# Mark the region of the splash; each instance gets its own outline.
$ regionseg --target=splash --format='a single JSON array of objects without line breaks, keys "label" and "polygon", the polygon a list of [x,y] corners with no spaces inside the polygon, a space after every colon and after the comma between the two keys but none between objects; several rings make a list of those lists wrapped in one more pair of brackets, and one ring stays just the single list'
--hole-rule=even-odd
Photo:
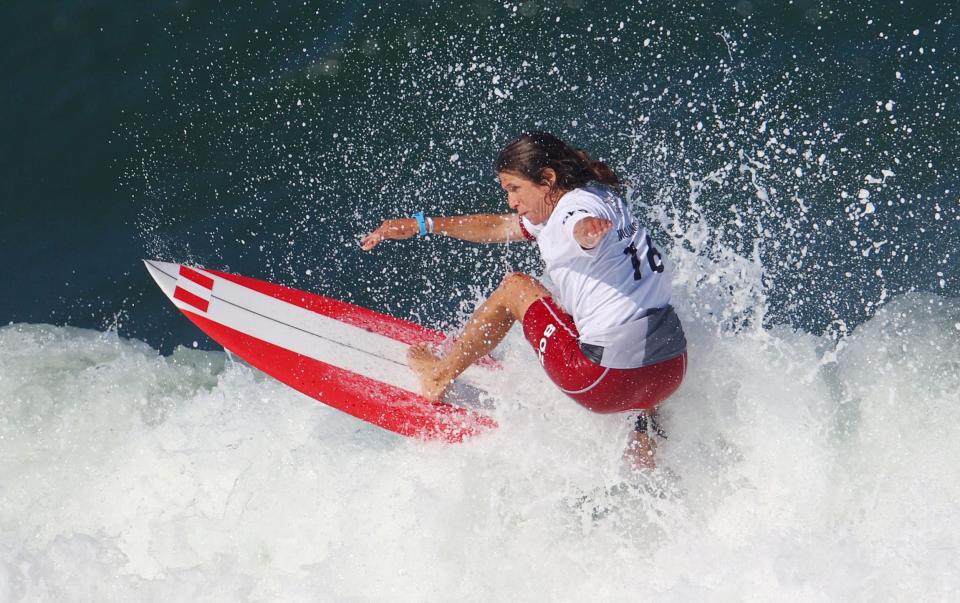
[{"label": "splash", "polygon": [[[360,254],[355,240],[387,218],[424,210],[435,215],[506,211],[489,166],[498,148],[520,130],[537,127],[555,132],[605,160],[633,182],[633,199],[669,237],[698,225],[700,244],[759,263],[767,281],[763,315],[766,324],[786,324],[840,338],[895,296],[915,291],[957,294],[958,215],[954,134],[938,126],[954,112],[955,65],[940,60],[955,44],[950,32],[951,7],[879,18],[858,7],[776,10],[746,2],[731,10],[650,2],[596,15],[581,3],[431,3],[434,25],[424,28],[414,7],[364,6],[344,30],[341,9],[305,15],[301,9],[262,14],[241,3],[226,12],[254,31],[224,43],[195,20],[169,25],[189,58],[171,67],[164,112],[130,120],[139,147],[126,170],[128,190],[146,205],[140,227],[146,247],[157,257],[211,265],[282,281],[451,329],[450,312],[473,297],[464,293],[466,285],[480,283],[489,291],[509,269],[537,271],[536,258],[527,250],[478,247],[440,240],[394,245],[373,255]],[[923,20],[919,34],[886,23]],[[337,45],[321,44],[338,31]]]},{"label": "splash", "polygon": [[[0,329],[0,476],[0,591],[6,600],[162,600],[185,595],[209,600],[338,598],[429,597],[437,593],[469,599],[492,596],[624,598],[636,593],[636,572],[647,577],[642,588],[658,598],[687,601],[692,596],[844,597],[849,595],[942,597],[958,586],[949,568],[960,532],[952,506],[960,491],[953,467],[960,461],[957,429],[960,303],[954,299],[914,294],[894,299],[837,348],[830,337],[751,325],[718,332],[716,320],[704,312],[686,321],[693,356],[688,380],[663,411],[670,437],[659,450],[668,481],[651,490],[625,481],[620,456],[628,427],[622,417],[593,415],[564,399],[542,376],[528,347],[515,332],[503,347],[508,374],[496,411],[500,430],[457,447],[398,438],[307,399],[219,353],[180,349],[165,358],[145,344],[107,333],[38,325],[13,325]],[[730,287],[693,282],[691,308],[730,299]]]},{"label": "splash", "polygon": [[184,53],[159,91],[168,109],[130,121],[138,152],[125,167],[124,185],[146,206],[138,228],[151,255],[259,275],[451,330],[507,270],[538,271],[530,249],[477,247],[440,239],[388,246],[376,255],[359,254],[355,238],[385,218],[423,209],[438,215],[503,210],[488,165],[499,145],[524,127],[550,129],[606,160],[631,181],[630,200],[651,225],[675,272],[675,299],[692,349],[688,380],[662,410],[670,438],[660,447],[664,481],[643,485],[624,478],[620,457],[628,426],[622,417],[591,416],[554,391],[515,332],[502,348],[509,374],[496,409],[499,431],[456,448],[399,439],[313,403],[217,353],[178,349],[171,357],[113,334],[16,324],[0,330],[0,475],[0,595],[16,600],[310,599],[316,598],[601,599],[743,599],[946,598],[959,587],[952,566],[960,531],[950,504],[960,496],[957,406],[960,325],[956,265],[958,229],[955,140],[937,124],[955,118],[955,66],[937,59],[952,49],[951,8],[904,15],[925,25],[900,31],[861,8],[802,7],[798,21],[751,2],[700,10],[650,2],[598,16],[578,3],[474,3],[434,8],[432,27],[417,26],[422,5],[366,7],[336,36],[341,10],[221,8],[241,34],[214,37],[198,17],[169,24]]}]

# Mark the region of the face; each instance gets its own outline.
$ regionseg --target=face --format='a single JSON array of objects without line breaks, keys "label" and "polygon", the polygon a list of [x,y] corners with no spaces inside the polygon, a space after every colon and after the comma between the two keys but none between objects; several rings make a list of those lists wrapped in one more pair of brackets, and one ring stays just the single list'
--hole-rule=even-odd
[{"label": "face", "polygon": [[551,195],[556,178],[556,174],[549,168],[543,171],[547,184],[536,183],[517,173],[509,171],[500,172],[498,176],[501,187],[507,192],[507,202],[510,208],[516,211],[520,216],[524,216],[532,223],[538,225],[546,221],[556,205],[557,200]]}]

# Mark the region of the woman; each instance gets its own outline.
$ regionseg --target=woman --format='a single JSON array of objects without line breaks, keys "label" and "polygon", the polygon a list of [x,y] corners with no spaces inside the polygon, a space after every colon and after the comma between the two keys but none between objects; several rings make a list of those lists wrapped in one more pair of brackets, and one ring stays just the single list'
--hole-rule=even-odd
[{"label": "woman", "polygon": [[671,284],[661,256],[616,190],[620,181],[610,168],[546,132],[529,132],[518,137],[498,153],[494,167],[513,213],[426,218],[421,211],[410,219],[388,220],[361,241],[364,250],[370,250],[386,239],[407,239],[419,234],[437,233],[473,242],[490,243],[529,239],[538,243],[554,293],[528,274],[508,274],[497,289],[475,312],[445,357],[436,356],[425,346],[412,346],[408,359],[428,399],[439,400],[450,383],[469,366],[495,348],[517,320],[550,378],[563,392],[588,409],[601,413],[641,411],[624,456],[636,469],[654,467],[654,444],[647,431],[647,414],[679,387],[686,369],[686,343],[680,322],[670,303]]}]

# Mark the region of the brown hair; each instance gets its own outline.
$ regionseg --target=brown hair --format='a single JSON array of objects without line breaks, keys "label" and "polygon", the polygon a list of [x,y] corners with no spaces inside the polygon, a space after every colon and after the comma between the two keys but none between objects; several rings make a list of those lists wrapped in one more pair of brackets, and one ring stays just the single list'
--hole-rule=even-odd
[{"label": "brown hair", "polygon": [[503,148],[498,154],[494,163],[494,168],[497,173],[508,171],[514,172],[534,182],[543,183],[543,169],[552,168],[557,174],[556,187],[562,190],[570,190],[585,186],[588,182],[593,181],[612,186],[621,185],[621,179],[603,162],[592,160],[585,151],[573,147],[552,134],[540,131],[533,131],[523,133]]}]

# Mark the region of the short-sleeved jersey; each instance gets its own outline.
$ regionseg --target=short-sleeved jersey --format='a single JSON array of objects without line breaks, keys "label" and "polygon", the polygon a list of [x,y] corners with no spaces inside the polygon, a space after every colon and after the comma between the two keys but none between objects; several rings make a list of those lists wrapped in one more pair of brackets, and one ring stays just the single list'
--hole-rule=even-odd
[{"label": "short-sleeved jersey", "polygon": [[[570,191],[562,197],[546,222],[536,225],[521,217],[521,225],[537,242],[558,302],[573,317],[581,342],[604,347],[601,365],[611,368],[633,368],[653,364],[679,355],[685,351],[686,344],[681,325],[670,303],[671,294],[670,275],[648,232],[631,213],[620,195],[610,188],[597,183]],[[614,226],[593,249],[580,248],[573,235],[574,225],[589,216],[609,219]]]}]

